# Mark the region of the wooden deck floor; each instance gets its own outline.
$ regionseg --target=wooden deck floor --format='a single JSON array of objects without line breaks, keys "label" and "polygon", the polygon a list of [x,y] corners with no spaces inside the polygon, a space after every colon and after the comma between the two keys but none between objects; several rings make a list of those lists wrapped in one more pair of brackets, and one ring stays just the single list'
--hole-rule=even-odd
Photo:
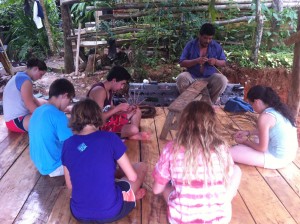
[{"label": "wooden deck floor", "polygon": [[[69,200],[70,192],[66,189],[63,177],[51,178],[47,176],[41,176],[34,167],[29,157],[28,136],[24,134],[9,133],[6,129],[2,116],[0,116],[0,224],[21,223],[29,224],[44,223],[57,223],[61,224],[78,223],[72,217],[69,210]],[[233,201],[233,211],[232,224],[242,224],[259,223],[263,224],[276,223],[284,223],[289,224],[300,223],[300,151],[294,162],[286,168],[278,170],[270,170],[240,165],[243,175],[238,194]],[[129,158],[133,161],[143,161],[147,163],[149,169],[143,186],[148,189],[147,195],[139,202],[133,213],[116,223],[159,224],[167,223],[165,204],[161,197],[153,195],[151,191],[152,185],[152,179],[151,174],[162,149],[168,140],[172,139],[175,133],[169,133],[166,141],[158,138],[163,126],[167,110],[163,108],[157,108],[157,116],[153,119],[142,119],[141,128],[153,132],[153,138],[150,142],[127,141]],[[218,119],[225,135],[232,145],[234,143],[231,136],[236,130],[255,125],[255,116],[249,114],[237,115],[227,114],[220,108],[216,108],[218,115]]]}]

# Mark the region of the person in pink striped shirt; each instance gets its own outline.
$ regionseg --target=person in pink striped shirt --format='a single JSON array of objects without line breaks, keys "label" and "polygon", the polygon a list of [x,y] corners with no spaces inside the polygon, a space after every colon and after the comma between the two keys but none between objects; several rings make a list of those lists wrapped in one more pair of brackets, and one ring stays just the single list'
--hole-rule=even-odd
[{"label": "person in pink striped shirt", "polygon": [[234,165],[232,158],[228,150],[228,145],[222,136],[216,123],[217,118],[212,106],[204,102],[197,101],[193,101],[186,106],[182,113],[179,123],[179,127],[176,139],[168,143],[165,147],[157,163],[153,172],[154,183],[153,190],[154,194],[162,194],[168,205],[168,219],[171,224],[176,223],[230,223],[232,211],[231,202],[237,191],[241,177],[241,169],[236,165]]}]

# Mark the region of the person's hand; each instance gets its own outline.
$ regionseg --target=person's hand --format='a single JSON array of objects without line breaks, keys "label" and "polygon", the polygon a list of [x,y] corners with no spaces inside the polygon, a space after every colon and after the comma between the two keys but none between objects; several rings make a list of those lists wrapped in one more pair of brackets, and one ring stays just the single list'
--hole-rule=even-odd
[{"label": "person's hand", "polygon": [[130,105],[128,111],[129,112],[135,112],[138,106],[136,105]]},{"label": "person's hand", "polygon": [[234,136],[236,142],[240,144],[244,143],[248,138],[249,134],[249,131],[238,131]]},{"label": "person's hand", "polygon": [[198,58],[198,62],[201,66],[202,65],[208,61],[208,58],[206,57],[200,57]]},{"label": "person's hand", "polygon": [[128,112],[130,105],[127,103],[122,103],[116,106],[116,108],[117,108],[119,112]]},{"label": "person's hand", "polygon": [[209,58],[207,61],[210,65],[215,66],[217,61],[217,59],[213,58]]},{"label": "person's hand", "polygon": [[244,137],[235,137],[235,141],[239,144],[242,144],[248,139],[247,136],[242,136]]},{"label": "person's hand", "polygon": [[245,136],[249,136],[249,131],[239,131],[233,136],[236,138],[241,138]]}]

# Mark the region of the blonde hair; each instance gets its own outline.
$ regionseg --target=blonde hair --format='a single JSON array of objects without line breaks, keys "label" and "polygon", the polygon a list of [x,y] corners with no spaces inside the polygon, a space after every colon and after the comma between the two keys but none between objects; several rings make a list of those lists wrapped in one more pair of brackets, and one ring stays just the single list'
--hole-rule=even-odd
[{"label": "blonde hair", "polygon": [[230,166],[229,162],[230,156],[228,151],[225,151],[225,159],[224,156],[224,150],[228,150],[228,145],[219,132],[216,123],[217,118],[213,108],[207,103],[199,101],[193,101],[186,106],[181,115],[179,123],[179,129],[175,141],[173,153],[175,159],[182,148],[184,148],[183,169],[184,169],[183,176],[183,180],[188,183],[190,183],[193,176],[196,176],[197,170],[199,166],[199,155],[202,154],[204,171],[205,175],[204,180],[207,185],[207,177],[213,178],[214,167],[211,156],[213,151],[217,155],[225,183],[228,184],[228,175]]}]

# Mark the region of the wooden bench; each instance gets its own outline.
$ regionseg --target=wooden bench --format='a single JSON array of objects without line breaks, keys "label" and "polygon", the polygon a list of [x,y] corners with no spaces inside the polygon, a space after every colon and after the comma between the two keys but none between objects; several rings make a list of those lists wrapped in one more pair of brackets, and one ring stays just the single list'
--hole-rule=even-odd
[{"label": "wooden bench", "polygon": [[186,106],[189,103],[194,100],[199,100],[205,101],[211,104],[211,102],[208,91],[207,86],[208,82],[199,80],[192,83],[176,100],[172,102],[168,108],[169,111],[161,133],[160,136],[161,139],[165,139],[167,135],[170,130],[177,130],[178,126],[178,122],[182,111]]}]

